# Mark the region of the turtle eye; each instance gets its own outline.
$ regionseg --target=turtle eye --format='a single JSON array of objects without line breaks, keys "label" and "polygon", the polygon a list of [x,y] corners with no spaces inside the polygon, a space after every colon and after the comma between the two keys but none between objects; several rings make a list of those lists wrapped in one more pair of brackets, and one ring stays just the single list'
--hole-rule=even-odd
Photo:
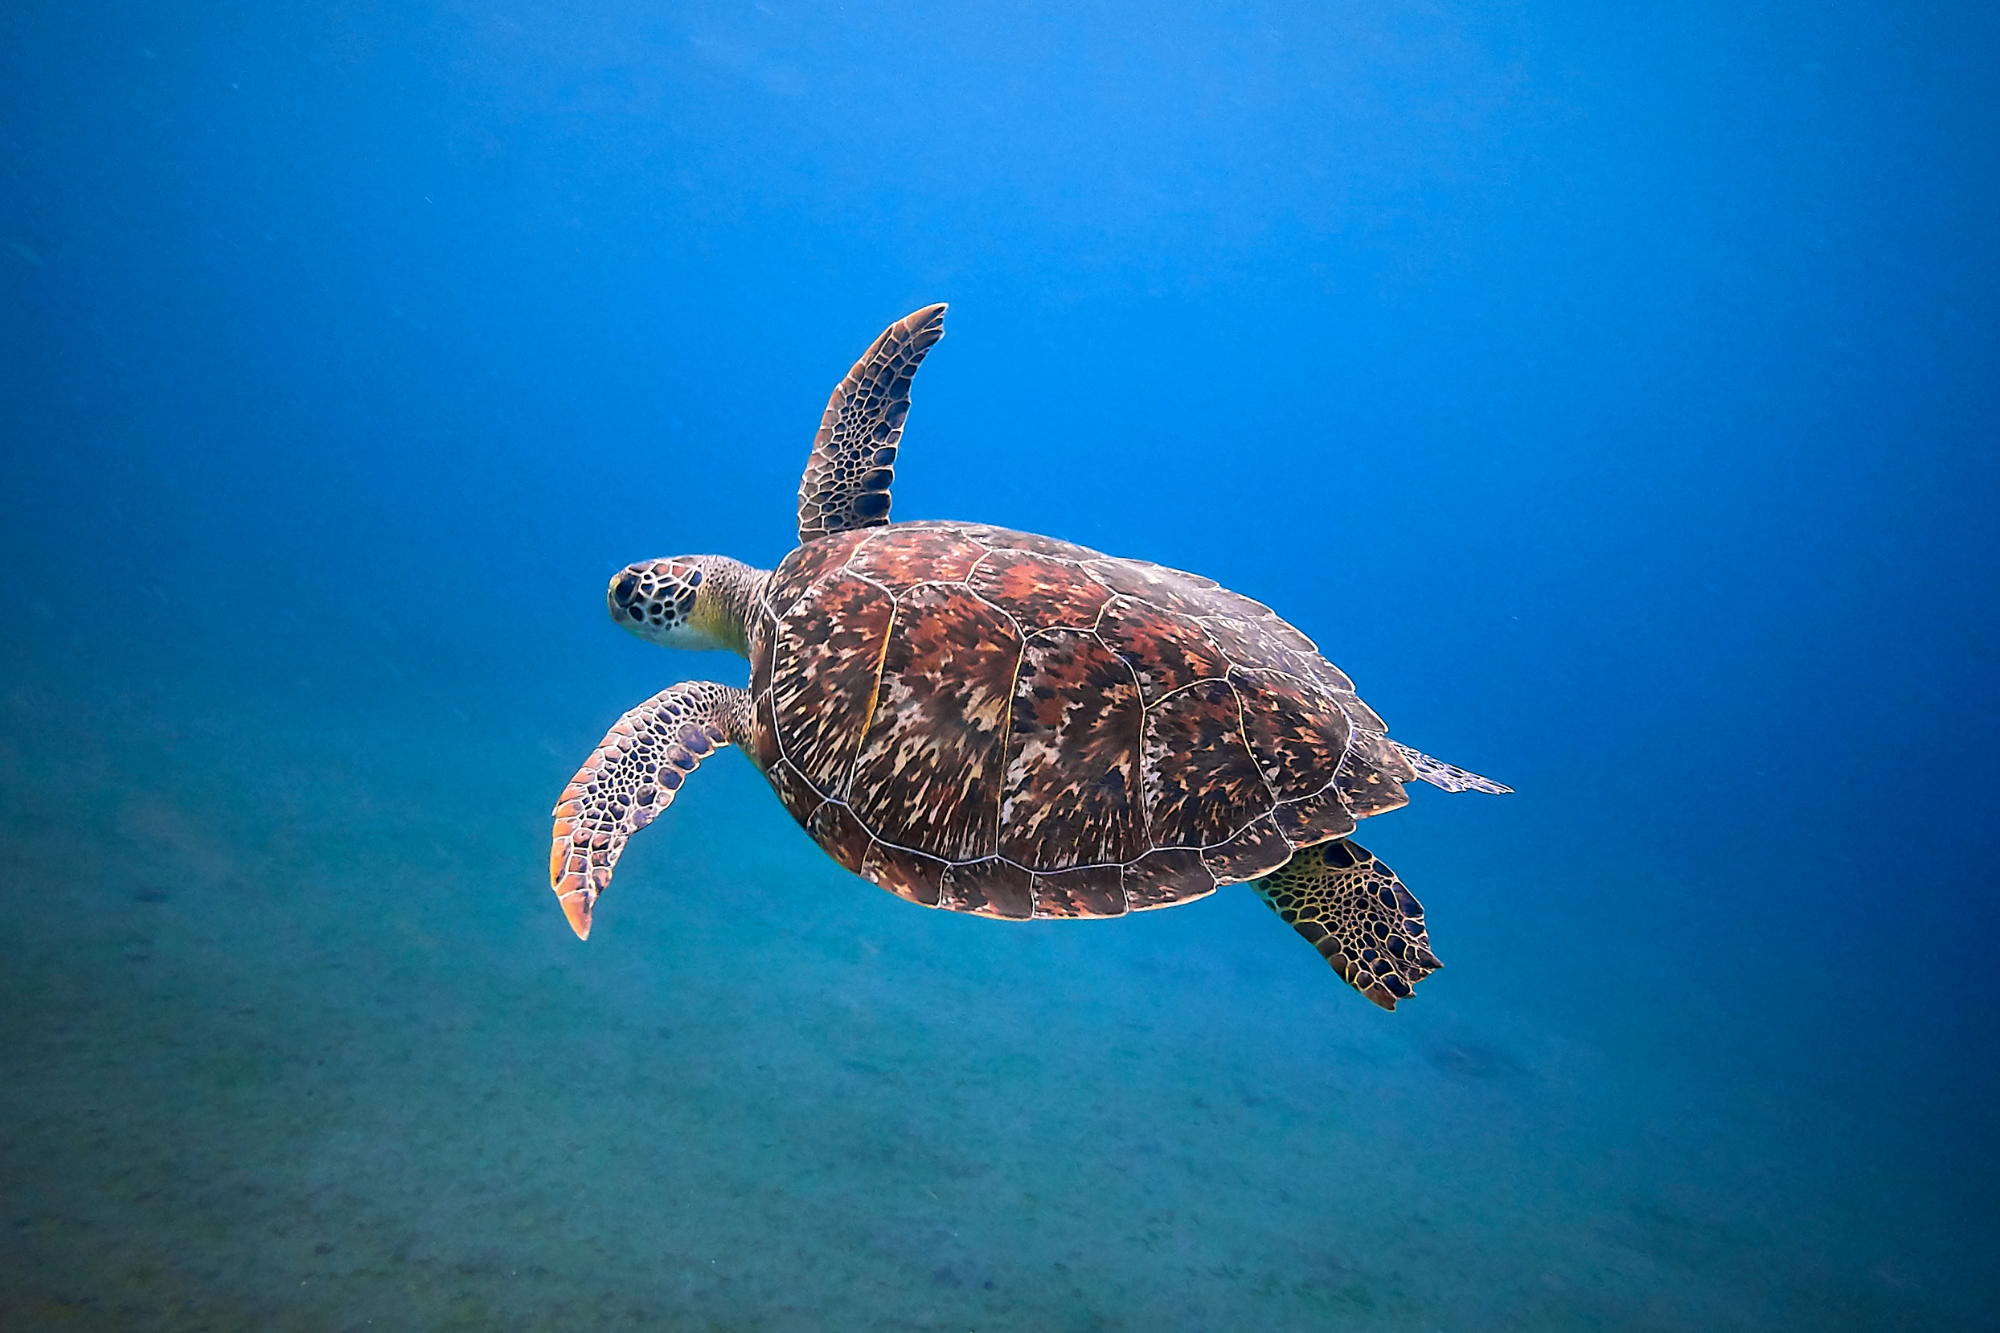
[{"label": "turtle eye", "polygon": [[630,604],[634,590],[637,584],[636,576],[629,573],[618,581],[614,590],[614,600],[622,607]]}]

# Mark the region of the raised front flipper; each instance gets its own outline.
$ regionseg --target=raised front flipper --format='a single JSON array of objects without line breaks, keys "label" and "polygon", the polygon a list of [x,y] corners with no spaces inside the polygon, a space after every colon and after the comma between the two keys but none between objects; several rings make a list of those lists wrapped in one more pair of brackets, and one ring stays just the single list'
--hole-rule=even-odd
[{"label": "raised front flipper", "polygon": [[1512,793],[1513,789],[1498,782],[1447,763],[1391,740],[1390,743],[1415,768],[1417,777],[1430,784],[1449,792],[1476,791],[1492,794]]},{"label": "raised front flipper", "polygon": [[1337,839],[1298,851],[1286,865],[1253,886],[1266,903],[1319,950],[1342,978],[1383,1009],[1393,1010],[1398,1000],[1410,997],[1414,985],[1442,965],[1430,950],[1421,906],[1387,866],[1351,840]]},{"label": "raised front flipper", "polygon": [[588,938],[593,903],[608,885],[627,839],[669,806],[687,776],[716,748],[748,738],[750,698],[745,691],[707,682],[687,682],[670,687],[622,716],[571,780],[555,809],[549,879],[578,938]]},{"label": "raised front flipper", "polygon": [[884,330],[833,392],[826,407],[802,481],[798,500],[798,535],[801,544],[829,534],[888,524],[895,455],[909,405],[910,380],[931,346],[943,336],[944,303],[918,310]]}]

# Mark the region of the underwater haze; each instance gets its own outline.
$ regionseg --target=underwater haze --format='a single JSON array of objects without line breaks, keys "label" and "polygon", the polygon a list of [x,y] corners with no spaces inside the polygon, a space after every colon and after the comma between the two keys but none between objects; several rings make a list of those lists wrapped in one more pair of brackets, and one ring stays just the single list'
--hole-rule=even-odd
[{"label": "underwater haze", "polygon": [[[0,1328],[30,1330],[1243,1330],[1971,1330],[2000,1328],[2000,784],[1997,769],[2000,23],[1990,6],[1425,0],[1193,3],[95,3],[0,6]],[[934,300],[952,303],[903,435],[894,517],[979,519],[1201,573],[1279,610],[1350,675],[1399,740],[1512,785],[1505,797],[1427,789],[1358,832],[1422,901],[1442,968],[1392,1014],[1357,995],[1246,886],[1127,920],[1009,924],[911,906],[824,856],[738,752],[711,759],[627,855],[580,943],[547,888],[549,808],[615,718],[676,679],[745,680],[740,658],[651,647],[610,623],[605,585],[630,560],[714,551],[770,568],[792,548],[797,484],[828,391],[885,324]]]}]

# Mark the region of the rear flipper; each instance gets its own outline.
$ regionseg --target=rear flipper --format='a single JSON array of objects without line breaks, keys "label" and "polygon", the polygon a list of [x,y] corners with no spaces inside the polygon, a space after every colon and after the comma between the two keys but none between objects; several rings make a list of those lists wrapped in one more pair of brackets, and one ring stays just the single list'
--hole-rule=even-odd
[{"label": "rear flipper", "polygon": [[1412,765],[1418,778],[1447,792],[1478,791],[1493,794],[1511,793],[1513,789],[1493,780],[1449,764],[1392,740],[1391,745]]},{"label": "rear flipper", "polygon": [[1398,1000],[1410,998],[1414,985],[1442,965],[1429,948],[1422,907],[1387,866],[1351,840],[1339,839],[1300,850],[1279,870],[1252,885],[1265,902],[1324,955],[1339,975],[1377,1005],[1392,1011]]}]

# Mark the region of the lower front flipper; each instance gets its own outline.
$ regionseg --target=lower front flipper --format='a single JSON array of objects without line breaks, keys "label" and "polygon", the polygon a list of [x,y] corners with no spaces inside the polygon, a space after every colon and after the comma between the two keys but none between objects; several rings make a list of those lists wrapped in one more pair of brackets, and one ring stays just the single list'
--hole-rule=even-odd
[{"label": "lower front flipper", "polygon": [[744,691],[708,682],[687,682],[668,688],[622,716],[569,783],[555,809],[549,880],[577,937],[588,938],[593,904],[609,883],[626,841],[670,805],[683,782],[703,758],[747,732],[748,696]]}]

